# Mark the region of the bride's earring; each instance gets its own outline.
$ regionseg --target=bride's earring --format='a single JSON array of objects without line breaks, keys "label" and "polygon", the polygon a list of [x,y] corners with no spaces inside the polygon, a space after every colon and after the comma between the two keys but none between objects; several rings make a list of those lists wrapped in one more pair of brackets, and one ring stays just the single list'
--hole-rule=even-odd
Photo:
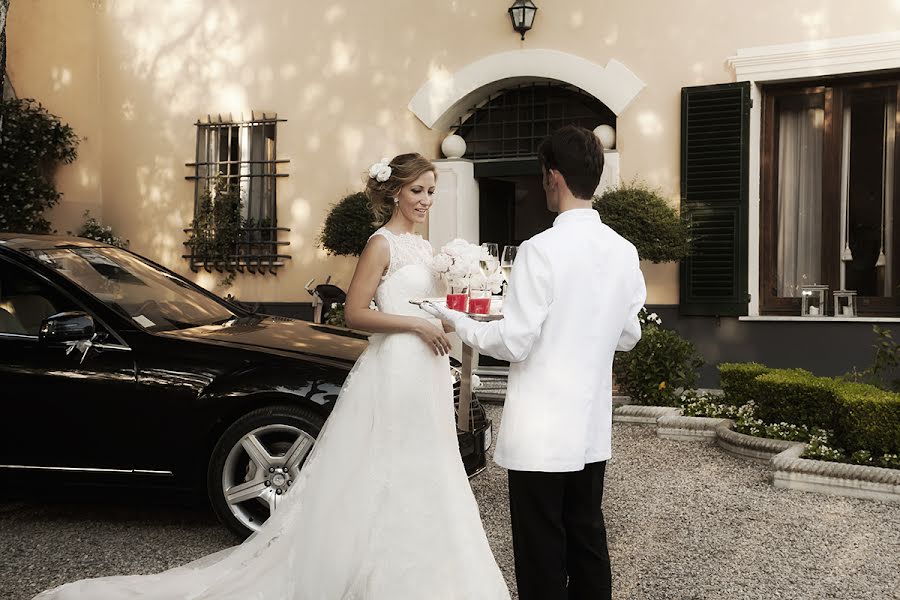
[{"label": "bride's earring", "polygon": [[394,198],[394,204],[399,204],[399,200],[398,198]]}]

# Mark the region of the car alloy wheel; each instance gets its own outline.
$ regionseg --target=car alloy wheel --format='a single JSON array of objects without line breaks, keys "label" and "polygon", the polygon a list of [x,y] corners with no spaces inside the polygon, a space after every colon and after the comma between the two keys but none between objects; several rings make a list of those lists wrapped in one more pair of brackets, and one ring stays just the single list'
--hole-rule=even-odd
[{"label": "car alloy wheel", "polygon": [[240,536],[245,537],[259,528],[278,507],[285,494],[296,480],[312,448],[324,422],[318,415],[299,407],[282,406],[258,409],[240,418],[222,435],[212,455],[208,477],[208,487],[211,501],[219,518]]}]

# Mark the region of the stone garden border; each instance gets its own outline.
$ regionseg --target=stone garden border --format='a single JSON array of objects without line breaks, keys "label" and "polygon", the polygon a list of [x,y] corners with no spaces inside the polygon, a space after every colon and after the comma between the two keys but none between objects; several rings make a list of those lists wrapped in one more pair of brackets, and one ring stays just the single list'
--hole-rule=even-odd
[{"label": "stone garden border", "polygon": [[647,425],[655,425],[659,438],[683,441],[710,441],[729,454],[772,466],[771,482],[776,487],[850,497],[900,503],[900,470],[822,461],[800,458],[807,445],[803,443],[757,437],[739,433],[733,430],[734,422],[728,419],[682,416],[679,408],[673,408],[623,404],[624,398],[614,398],[613,422]]}]

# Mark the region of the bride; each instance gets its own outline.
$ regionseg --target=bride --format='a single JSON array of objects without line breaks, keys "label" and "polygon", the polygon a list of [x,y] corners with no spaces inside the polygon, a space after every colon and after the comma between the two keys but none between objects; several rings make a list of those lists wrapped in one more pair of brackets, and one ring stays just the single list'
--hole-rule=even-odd
[{"label": "bride", "polygon": [[[436,177],[435,166],[419,154],[404,154],[370,168],[366,192],[377,215],[389,220],[372,236],[360,258],[348,292],[344,313],[349,326],[372,332],[369,345],[350,372],[335,407],[295,485],[262,528],[242,544],[156,575],[106,577],[75,582],[41,593],[35,600],[108,600],[128,598],[144,600],[358,600],[509,600],[509,592],[487,542],[476,503],[458,453],[448,355],[450,344],[439,322],[407,301],[411,298],[441,295],[441,284],[430,267],[432,251],[429,243],[413,233],[413,227],[424,222],[433,199]],[[369,309],[373,297],[378,311]]]}]

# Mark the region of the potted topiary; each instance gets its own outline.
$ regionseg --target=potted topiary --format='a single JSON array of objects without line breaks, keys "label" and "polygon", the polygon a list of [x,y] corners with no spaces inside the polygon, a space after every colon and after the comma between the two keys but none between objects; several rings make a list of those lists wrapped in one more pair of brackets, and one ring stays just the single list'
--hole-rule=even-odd
[{"label": "potted topiary", "polygon": [[607,225],[634,244],[641,259],[657,263],[677,261],[687,257],[690,253],[691,237],[688,224],[657,190],[652,189],[641,183],[634,182],[607,191],[593,199],[593,205]]},{"label": "potted topiary", "polygon": [[[593,205],[607,225],[634,244],[641,259],[657,263],[676,261],[688,257],[691,247],[691,238],[689,225],[658,191],[638,182],[632,182],[607,191],[593,199]],[[689,371],[696,368],[696,360],[692,357],[688,342],[683,340],[674,332],[658,329],[654,323],[650,329],[644,328],[646,336],[631,353],[617,355],[615,364],[613,380],[614,389],[632,395],[634,402],[646,402],[653,398],[669,403],[673,401],[672,386],[683,386],[691,382]],[[654,353],[652,346],[656,348],[655,352],[664,356],[667,367],[659,373],[652,373],[640,368],[641,361]],[[651,389],[653,385],[662,387],[657,390]],[[683,376],[675,375],[683,371]]]},{"label": "potted topiary", "polygon": [[370,236],[378,229],[377,218],[371,208],[366,195],[362,192],[357,192],[344,197],[333,206],[326,217],[323,229],[318,240],[318,245],[331,255],[348,256],[360,256]]},{"label": "potted topiary", "polygon": [[[325,250],[330,255],[358,257],[364,249],[370,237],[378,228],[377,217],[371,208],[365,193],[357,192],[346,196],[332,206],[325,220],[322,231],[317,241],[317,245]],[[343,304],[335,304],[326,315],[325,323],[332,326],[346,327]]]}]

